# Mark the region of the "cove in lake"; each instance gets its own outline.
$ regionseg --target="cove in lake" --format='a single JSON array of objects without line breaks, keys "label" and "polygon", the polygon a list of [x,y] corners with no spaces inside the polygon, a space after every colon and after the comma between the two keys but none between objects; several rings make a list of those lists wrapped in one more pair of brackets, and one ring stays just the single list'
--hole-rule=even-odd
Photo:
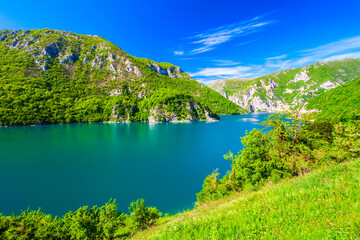
[{"label": "cove in lake", "polygon": [[170,123],[154,124],[145,123],[87,124],[50,125],[45,126],[0,128],[0,212],[7,215],[28,209],[36,210],[40,207],[46,213],[61,216],[69,211],[73,211],[84,205],[103,205],[111,198],[116,198],[120,211],[126,212],[129,204],[139,198],[144,198],[148,206],[156,206],[161,212],[176,213],[193,207],[196,200],[196,193],[200,191],[204,178],[217,168],[222,175],[230,169],[231,162],[223,159],[223,155],[231,151],[236,153],[242,149],[240,138],[246,131],[261,127],[259,124],[270,114],[262,113],[255,113],[250,115],[222,116],[219,122]]}]

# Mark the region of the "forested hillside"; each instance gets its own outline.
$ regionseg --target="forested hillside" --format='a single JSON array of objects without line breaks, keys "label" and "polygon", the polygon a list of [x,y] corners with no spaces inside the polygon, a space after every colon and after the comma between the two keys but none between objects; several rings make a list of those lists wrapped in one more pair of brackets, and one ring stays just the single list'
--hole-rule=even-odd
[{"label": "forested hillside", "polygon": [[237,114],[245,112],[242,108],[229,101],[216,92],[195,81],[178,67],[168,63],[157,63],[147,59],[142,59],[131,56],[113,44],[98,36],[79,35],[69,32],[46,29],[41,30],[13,31],[0,30],[0,125],[8,126],[56,123],[119,121],[152,121],[156,122],[173,121],[213,120],[218,118],[218,114]]},{"label": "forested hillside", "polygon": [[321,94],[309,100],[308,105],[305,107],[309,110],[315,110],[314,116],[320,119],[330,119],[334,121],[339,119],[356,118],[360,116],[360,78],[356,79],[329,91]]}]

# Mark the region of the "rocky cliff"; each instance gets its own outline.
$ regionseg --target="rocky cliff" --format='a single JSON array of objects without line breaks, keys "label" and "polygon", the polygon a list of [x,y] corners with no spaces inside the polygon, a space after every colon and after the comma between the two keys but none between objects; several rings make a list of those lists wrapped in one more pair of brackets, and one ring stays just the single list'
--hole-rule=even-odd
[{"label": "rocky cliff", "polygon": [[360,76],[360,59],[345,59],[347,60],[328,62],[321,62],[301,68],[294,69],[290,69],[278,72],[262,77],[251,79],[241,79],[221,80],[220,79],[207,85],[217,91],[228,99],[242,107],[251,111],[273,112],[286,111],[296,108],[301,108],[301,112],[308,112],[305,107],[309,99],[324,92],[337,87]]}]

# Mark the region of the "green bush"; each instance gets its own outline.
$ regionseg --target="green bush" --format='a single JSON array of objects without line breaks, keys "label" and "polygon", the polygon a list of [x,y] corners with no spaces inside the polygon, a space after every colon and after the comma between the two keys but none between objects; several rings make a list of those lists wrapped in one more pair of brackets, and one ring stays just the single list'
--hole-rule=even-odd
[{"label": "green bush", "polygon": [[153,225],[157,219],[161,217],[162,214],[154,207],[146,207],[146,205],[144,199],[140,199],[136,201],[131,203],[129,208],[130,216],[129,218],[131,223],[137,230],[141,230],[145,229],[149,226]]},{"label": "green bush", "polygon": [[95,206],[91,208],[85,206],[80,208],[76,211],[66,213],[63,218],[55,217],[44,213],[40,210],[36,211],[27,211],[23,212],[18,216],[14,215],[10,216],[4,216],[0,214],[0,239],[21,239],[25,240],[29,239],[113,239],[117,238],[120,239],[131,236],[135,231],[143,229],[155,224],[157,219],[161,217],[161,213],[154,207],[146,207],[144,200],[142,199],[135,202],[131,203],[130,207],[131,211],[130,215],[125,214],[118,211],[116,202],[111,200],[102,207]]},{"label": "green bush", "polygon": [[297,120],[287,121],[283,120],[284,116],[280,115],[272,115],[263,124],[266,128],[262,130],[255,129],[249,132],[242,138],[242,142],[244,149],[236,155],[231,152],[223,157],[232,161],[232,170],[226,174],[223,178],[219,178],[219,173],[215,171],[205,179],[201,192],[197,194],[197,201],[200,203],[221,198],[227,195],[232,191],[240,191],[246,189],[251,189],[256,190],[268,182],[276,182],[281,179],[304,174],[325,164],[337,163],[360,156],[360,120],[348,120],[344,122],[339,122],[334,125],[328,121],[302,122]]}]

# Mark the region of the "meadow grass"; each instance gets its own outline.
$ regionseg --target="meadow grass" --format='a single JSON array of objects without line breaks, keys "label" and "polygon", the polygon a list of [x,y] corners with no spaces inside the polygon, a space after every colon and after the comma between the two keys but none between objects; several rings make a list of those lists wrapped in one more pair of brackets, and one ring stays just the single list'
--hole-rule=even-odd
[{"label": "meadow grass", "polygon": [[270,239],[360,239],[360,158],[340,165],[324,167],[309,174],[281,181],[275,184],[271,183],[256,192],[240,192],[219,200],[205,203],[193,210],[162,219],[159,225],[138,233],[132,239]]}]

